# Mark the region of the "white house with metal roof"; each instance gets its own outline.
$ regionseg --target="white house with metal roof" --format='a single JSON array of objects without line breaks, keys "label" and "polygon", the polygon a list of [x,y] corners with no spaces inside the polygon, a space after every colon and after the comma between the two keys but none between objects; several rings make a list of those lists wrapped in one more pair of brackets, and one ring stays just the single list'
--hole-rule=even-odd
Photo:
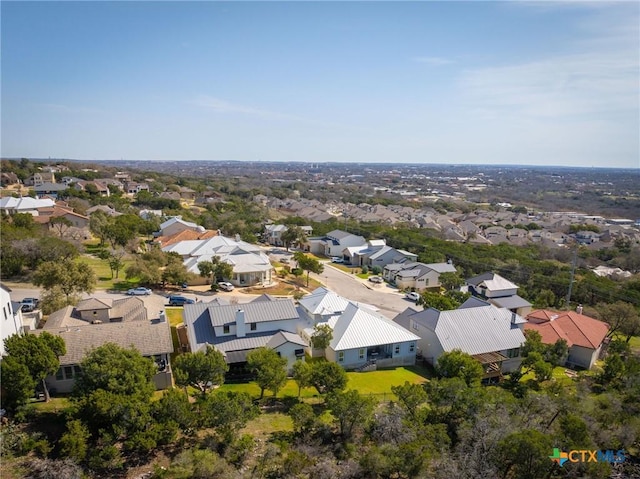
[{"label": "white house with metal roof", "polygon": [[525,341],[523,330],[526,320],[505,308],[500,308],[476,298],[471,298],[457,310],[441,311],[431,308],[421,311],[409,308],[394,318],[394,322],[408,329],[420,337],[418,347],[421,355],[430,365],[435,365],[442,354],[458,349],[476,358],[485,367],[485,377],[492,377],[516,370],[521,362],[520,349]]},{"label": "white house with metal roof", "polygon": [[383,277],[388,281],[401,289],[411,289],[417,291],[422,291],[428,288],[435,288],[440,287],[440,274],[447,272],[457,272],[455,267],[451,262],[426,264],[418,262],[407,262],[387,264],[383,270]]},{"label": "white house with metal roof", "polygon": [[366,247],[367,243],[364,237],[339,230],[333,230],[324,236],[308,238],[304,248],[308,250],[312,253],[331,257],[336,256],[342,257],[344,249],[349,247],[362,246]]},{"label": "white house with metal roof", "polygon": [[532,304],[517,294],[518,289],[518,285],[510,281],[495,273],[488,272],[466,280],[466,290],[473,295],[489,302],[500,308],[505,308],[522,316],[525,316],[531,312]]},{"label": "white house with metal roof", "polygon": [[[190,240],[176,242],[161,249],[166,252],[175,252],[181,256],[188,271],[196,275],[200,273],[198,263],[205,261],[211,261],[213,257],[218,257],[220,261],[233,265],[233,274],[231,278],[224,278],[237,286],[249,286],[257,284],[268,285],[272,283],[272,276],[273,268],[268,257],[259,247],[237,239],[233,239],[220,235],[202,240]],[[203,277],[202,282],[207,280]]]},{"label": "white house with metal roof", "polygon": [[374,364],[378,367],[389,367],[415,364],[417,341],[421,338],[378,313],[370,306],[352,302],[321,286],[299,301],[301,324],[300,335],[309,342],[315,325],[328,324],[333,329],[333,337],[328,348],[324,352],[327,360],[335,362],[347,369],[361,368]]}]

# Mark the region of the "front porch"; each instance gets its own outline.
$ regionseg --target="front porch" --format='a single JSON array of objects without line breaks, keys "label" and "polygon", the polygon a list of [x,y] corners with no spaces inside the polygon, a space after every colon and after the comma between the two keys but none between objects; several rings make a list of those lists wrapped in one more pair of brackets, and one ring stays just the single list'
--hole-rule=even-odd
[{"label": "front porch", "polygon": [[484,373],[482,380],[490,381],[497,378],[501,379],[503,375],[502,372],[502,363],[509,358],[498,352],[491,352],[471,356],[475,359],[482,365]]}]

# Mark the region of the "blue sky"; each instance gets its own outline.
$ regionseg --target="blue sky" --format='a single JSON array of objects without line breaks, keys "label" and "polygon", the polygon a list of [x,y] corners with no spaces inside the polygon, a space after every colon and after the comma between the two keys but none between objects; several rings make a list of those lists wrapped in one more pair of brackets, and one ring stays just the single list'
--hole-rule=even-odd
[{"label": "blue sky", "polygon": [[554,165],[640,168],[640,4],[633,2],[249,2],[2,2],[2,75],[1,152],[3,157],[99,159],[325,161]]}]

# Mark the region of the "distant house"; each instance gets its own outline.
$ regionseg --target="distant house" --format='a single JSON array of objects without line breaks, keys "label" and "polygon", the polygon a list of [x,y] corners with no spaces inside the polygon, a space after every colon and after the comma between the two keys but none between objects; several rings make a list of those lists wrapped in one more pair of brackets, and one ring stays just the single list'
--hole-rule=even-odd
[{"label": "distant house", "polygon": [[47,183],[56,183],[55,176],[53,172],[42,171],[36,173],[30,177],[25,181],[25,185],[30,186],[40,186]]},{"label": "distant house", "polygon": [[521,363],[520,348],[525,341],[522,329],[526,321],[520,316],[504,308],[500,308],[475,298],[471,298],[457,310],[441,311],[431,308],[420,311],[409,308],[394,318],[394,321],[419,336],[418,346],[421,356],[430,364],[435,366],[442,353],[458,349],[474,357],[483,365],[486,379],[498,377],[504,373],[516,370]]},{"label": "distant house", "polygon": [[0,184],[2,187],[14,184],[18,184],[21,182],[20,181],[18,177],[15,173],[9,172],[4,172],[0,173]]},{"label": "distant house", "polygon": [[289,370],[295,361],[304,359],[304,350],[308,344],[296,333],[299,316],[292,299],[275,299],[267,296],[258,298],[248,303],[229,305],[223,305],[208,303],[198,303],[185,305],[183,312],[184,323],[186,327],[190,350],[194,352],[203,350],[208,345],[212,345],[223,354],[227,363],[235,369],[245,366],[247,354],[258,347],[267,347],[276,351],[282,357],[287,358]]},{"label": "distant house", "polygon": [[[285,246],[282,240],[282,234],[288,230],[288,226],[281,224],[271,224],[266,226],[263,235],[264,239],[271,245],[280,247]],[[312,226],[300,226],[300,227],[307,237],[311,235],[313,231]]]},{"label": "distant house", "polygon": [[[267,285],[271,284],[273,268],[267,255],[258,247],[237,239],[233,239],[218,235],[207,239],[197,240],[180,241],[161,248],[166,252],[174,252],[182,256],[186,267],[189,272],[199,275],[198,263],[204,261],[210,261],[214,257],[233,266],[233,274],[231,278],[224,278],[237,286],[250,286],[258,284]],[[208,280],[206,278],[196,277],[193,284],[204,283]]]},{"label": "distant house", "polygon": [[59,193],[66,190],[68,186],[63,184],[47,182],[34,185],[34,190],[37,196],[41,197],[45,195],[49,196],[56,199]]},{"label": "distant house", "polygon": [[321,286],[299,301],[301,316],[301,336],[309,342],[315,326],[321,324],[328,324],[333,331],[333,337],[325,353],[327,360],[335,362],[347,369],[390,367],[415,364],[417,336],[389,319],[377,313],[369,307],[352,302]]},{"label": "distant house", "polygon": [[86,228],[89,226],[89,217],[76,213],[70,209],[62,207],[56,205],[49,208],[39,208],[38,210],[39,214],[33,218],[35,222],[42,225],[46,228],[52,228],[51,219],[61,217],[66,219],[70,222],[72,226],[79,229]]},{"label": "distant house", "polygon": [[100,211],[109,216],[113,216],[113,217],[122,215],[123,214],[119,212],[112,208],[107,205],[97,205],[87,209],[87,215],[91,216],[94,212]]},{"label": "distant house", "polygon": [[440,287],[440,274],[447,272],[456,272],[455,266],[450,263],[437,263],[427,264],[416,262],[404,262],[402,263],[394,263],[386,265],[383,270],[383,277],[388,281],[401,289],[411,289],[417,291],[422,291],[428,288],[435,288]]},{"label": "distant house", "polygon": [[381,268],[391,263],[398,263],[406,261],[412,262],[417,260],[417,255],[404,250],[396,249],[386,245],[385,239],[373,240],[368,241],[366,246],[360,246],[345,248],[342,254],[346,261],[352,265],[373,267],[378,266]]},{"label": "distant house", "polygon": [[522,316],[526,316],[531,310],[532,305],[517,294],[518,286],[510,281],[495,273],[487,272],[466,280],[466,290],[473,295],[489,302],[500,308],[506,308]]},{"label": "distant house", "polygon": [[64,338],[67,353],[60,358],[60,367],[56,374],[47,377],[46,381],[50,390],[60,393],[70,393],[76,378],[81,373],[80,364],[88,352],[107,343],[114,343],[124,348],[134,347],[144,356],[154,360],[158,370],[153,379],[156,389],[164,389],[172,386],[172,375],[170,363],[170,354],[174,351],[169,323],[162,317],[158,320],[149,321],[143,301],[138,298],[132,297],[113,301],[90,298],[82,301],[75,307],[69,306],[51,314],[43,329],[31,331],[32,334],[40,334],[45,331]]},{"label": "distant house", "polygon": [[162,210],[157,210],[143,209],[139,211],[139,216],[144,219],[146,220],[150,219],[154,217],[160,218],[164,215]]},{"label": "distant house", "polygon": [[159,232],[154,233],[154,236],[158,237],[163,236],[171,236],[186,230],[196,231],[201,233],[206,231],[204,227],[195,223],[186,221],[181,218],[180,216],[170,218],[161,224]]},{"label": "distant house", "polygon": [[312,253],[331,257],[335,256],[342,257],[345,248],[357,246],[366,246],[367,242],[363,237],[339,230],[333,230],[324,236],[308,238],[306,244],[308,250]]},{"label": "distant house", "polygon": [[126,185],[126,193],[130,195],[135,195],[142,191],[149,191],[149,187],[148,184],[144,183],[140,183],[128,181]]},{"label": "distant house", "polygon": [[18,213],[27,213],[32,215],[37,217],[39,208],[49,208],[55,206],[55,202],[51,199],[39,199],[28,197],[17,198],[11,197],[0,198],[0,210],[3,214],[12,215]]},{"label": "distant house", "polygon": [[526,318],[528,322],[525,326],[525,330],[531,330],[538,331],[542,338],[542,342],[546,344],[553,344],[560,339],[566,340],[569,348],[569,354],[566,363],[571,366],[576,366],[589,369],[593,366],[600,355],[610,326],[603,322],[579,313],[571,311],[567,312],[558,312],[546,310],[537,310],[530,313]]}]

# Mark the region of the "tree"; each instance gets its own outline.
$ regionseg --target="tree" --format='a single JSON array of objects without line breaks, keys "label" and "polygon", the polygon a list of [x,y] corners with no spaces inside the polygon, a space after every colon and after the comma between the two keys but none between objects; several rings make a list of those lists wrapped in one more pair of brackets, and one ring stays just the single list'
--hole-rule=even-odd
[{"label": "tree", "polygon": [[191,386],[197,389],[204,395],[212,388],[223,384],[225,375],[228,370],[228,366],[224,359],[223,354],[208,344],[206,350],[193,353],[186,353],[178,356],[173,363],[173,368],[176,385],[185,388],[186,393],[186,386]]},{"label": "tree", "polygon": [[162,273],[162,281],[171,284],[182,284],[187,282],[190,276],[183,262],[182,257],[176,253],[172,252],[167,254],[166,265]]},{"label": "tree", "polygon": [[72,420],[67,423],[67,430],[62,436],[60,440],[60,446],[62,454],[78,463],[82,462],[86,458],[88,450],[88,441],[90,438],[90,433],[87,427],[79,420]]},{"label": "tree", "polygon": [[409,414],[415,420],[419,407],[426,403],[428,398],[423,386],[419,384],[412,384],[407,381],[405,381],[404,385],[392,386],[392,392],[398,397],[398,401]]},{"label": "tree", "polygon": [[536,307],[541,308],[546,308],[554,306],[556,301],[556,297],[553,291],[546,289],[542,289],[538,294],[535,299],[535,303]]},{"label": "tree", "polygon": [[331,327],[327,324],[315,325],[311,338],[311,342],[314,349],[320,349],[324,351],[330,344],[333,337],[333,331]]},{"label": "tree", "polygon": [[426,292],[421,293],[420,297],[417,302],[418,304],[422,305],[426,308],[434,308],[440,311],[444,311],[456,309],[458,305],[455,301],[450,298],[437,293],[425,291]]},{"label": "tree", "polygon": [[39,306],[44,316],[45,315],[49,315],[69,305],[75,304],[78,298],[74,295],[68,298],[63,291],[57,286],[52,287],[54,288],[44,290],[41,296],[41,300]]},{"label": "tree", "polygon": [[442,286],[446,290],[453,290],[460,287],[464,284],[464,280],[459,273],[455,272],[444,272],[446,273],[441,273],[439,277],[439,281]]},{"label": "tree", "polygon": [[325,361],[320,361],[312,364],[311,384],[315,387],[319,394],[326,394],[335,391],[343,390],[346,386],[348,379],[346,373],[342,367],[336,363]]},{"label": "tree", "polygon": [[88,264],[69,261],[63,261],[59,262],[47,262],[40,264],[34,273],[33,278],[33,283],[46,289],[51,289],[58,286],[68,299],[74,294],[86,292],[89,293],[94,290],[96,283],[96,277],[94,272]]},{"label": "tree", "polygon": [[234,433],[244,427],[248,421],[256,417],[259,413],[259,409],[254,405],[251,397],[248,393],[240,392],[222,391],[218,390],[204,397],[199,402],[201,424],[206,427],[213,427],[220,433],[224,441],[228,443],[232,442]]},{"label": "tree", "polygon": [[198,268],[200,272],[200,276],[207,278],[210,278],[210,283],[213,285],[217,283],[219,278],[223,280],[230,279],[233,274],[233,266],[225,262],[221,262],[219,257],[213,256],[211,261],[203,261],[198,263]]},{"label": "tree", "polygon": [[294,254],[294,258],[296,261],[299,268],[307,272],[307,279],[306,286],[309,287],[309,273],[313,272],[316,274],[321,274],[324,270],[324,266],[317,260],[299,251]]},{"label": "tree", "polygon": [[327,400],[327,406],[338,423],[341,435],[346,439],[350,438],[356,425],[363,427],[371,418],[373,412],[375,401],[370,397],[363,396],[355,390],[343,392],[335,391],[328,395]]},{"label": "tree", "polygon": [[306,242],[307,238],[305,233],[300,226],[289,226],[286,231],[281,234],[281,239],[285,245],[287,252],[292,245],[299,244]]},{"label": "tree", "polygon": [[90,232],[100,240],[100,246],[103,246],[108,238],[109,233],[110,229],[114,223],[114,219],[105,213],[101,211],[96,211],[90,216],[89,225]]},{"label": "tree", "polygon": [[292,367],[293,372],[292,376],[298,387],[298,396],[300,398],[301,390],[311,385],[312,369],[311,365],[305,361],[296,361]]},{"label": "tree", "polygon": [[31,375],[28,367],[13,356],[10,355],[3,358],[0,362],[0,381],[2,385],[3,392],[2,397],[2,407],[9,411],[14,412],[21,406],[25,404],[34,393],[36,382]]},{"label": "tree", "polygon": [[273,350],[265,347],[261,347],[252,351],[247,354],[247,364],[252,371],[256,374],[256,382],[261,389],[261,393],[260,398],[263,398],[265,389],[273,391],[275,397],[278,391],[283,387],[286,382],[287,376],[286,368],[287,362],[286,358],[282,358]]},{"label": "tree", "polygon": [[640,333],[640,321],[638,313],[632,304],[619,301],[612,304],[606,304],[602,303],[596,306],[596,308],[602,320],[611,326],[607,336],[612,337],[619,332],[623,334],[627,337],[627,342],[629,342],[631,337]]},{"label": "tree", "polygon": [[195,425],[196,419],[188,394],[176,388],[172,388],[165,391],[160,400],[154,403],[153,411],[153,415],[159,423],[168,424],[174,424],[184,432],[189,433]]},{"label": "tree", "polygon": [[[29,370],[29,374],[34,382],[41,382],[45,396],[45,402],[50,400],[49,392],[45,380],[46,377],[55,373],[60,365],[59,357],[66,354],[66,346],[62,338],[44,331],[40,334],[13,335],[5,339],[5,351],[18,362],[24,365]],[[14,365],[13,373],[20,373],[21,368]],[[23,378],[16,383],[25,387],[26,383]]]},{"label": "tree", "polygon": [[540,382],[548,380],[552,377],[553,370],[553,366],[544,360],[543,354],[535,351],[528,354],[523,360],[521,364],[523,370],[534,372],[536,381]]},{"label": "tree", "polygon": [[298,403],[292,407],[288,412],[293,422],[293,428],[297,433],[301,433],[303,434],[311,431],[317,425],[317,418],[312,406],[306,403]]},{"label": "tree", "polygon": [[440,377],[451,378],[457,377],[463,379],[467,386],[475,386],[480,384],[484,373],[482,366],[476,359],[458,349],[452,351],[443,353],[437,361],[436,371]]},{"label": "tree", "polygon": [[537,479],[548,476],[554,464],[548,458],[552,449],[552,443],[550,437],[541,432],[534,429],[527,429],[506,436],[498,443],[494,459],[495,464],[502,473],[501,478],[514,477],[525,479]]},{"label": "tree", "polygon": [[53,229],[57,232],[59,237],[63,237],[65,232],[74,224],[70,220],[63,216],[59,216],[51,218],[49,222]]}]

